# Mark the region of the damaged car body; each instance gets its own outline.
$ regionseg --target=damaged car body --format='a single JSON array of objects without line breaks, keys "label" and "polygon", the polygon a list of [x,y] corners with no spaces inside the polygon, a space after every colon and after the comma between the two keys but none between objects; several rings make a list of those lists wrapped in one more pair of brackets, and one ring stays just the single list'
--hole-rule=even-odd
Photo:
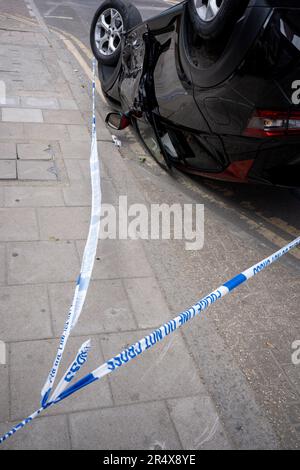
[{"label": "damaged car body", "polygon": [[294,0],[187,0],[144,22],[136,8],[124,0],[105,0],[96,12],[91,29],[91,45],[99,66],[99,77],[105,96],[122,113],[109,115],[107,121],[116,129],[121,129],[132,123],[144,143],[158,163],[166,167],[174,166],[184,171],[211,178],[236,182],[249,182],[300,188],[300,3]]}]

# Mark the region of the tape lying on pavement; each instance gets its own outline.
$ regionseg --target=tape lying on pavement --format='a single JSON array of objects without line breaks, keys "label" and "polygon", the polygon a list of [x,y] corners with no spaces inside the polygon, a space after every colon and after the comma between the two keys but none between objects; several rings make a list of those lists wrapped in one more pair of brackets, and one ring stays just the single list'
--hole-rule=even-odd
[{"label": "tape lying on pavement", "polygon": [[52,401],[47,402],[47,404],[36,411],[26,419],[13,428],[0,439],[0,443],[3,442],[38,416],[44,410],[59,403],[61,401],[81,389],[111,373],[123,365],[128,363],[133,359],[137,357],[171,334],[186,323],[201,313],[217,301],[251,278],[259,273],[293,249],[300,245],[300,236],[298,238],[273,254],[230,280],[208,295],[200,300],[193,306],[165,324],[106,362],[68,388],[62,388],[60,393],[54,393]]},{"label": "tape lying on pavement", "polygon": [[80,274],[76,286],[72,304],[68,315],[60,341],[58,350],[51,369],[41,393],[41,406],[45,407],[48,402],[59,368],[68,339],[72,330],[75,326],[81,314],[89,286],[94,265],[96,254],[100,229],[101,205],[101,179],[97,145],[96,121],[95,108],[95,92],[96,62],[94,58],[93,63],[93,83],[92,87],[93,95],[92,137],[90,161],[90,165],[92,192],[91,216],[88,236],[83,256]]},{"label": "tape lying on pavement", "polygon": [[105,363],[62,392],[57,398],[55,404],[69,396],[78,390],[99,379],[107,375],[138,356],[147,350],[151,348],[156,344],[205,310],[211,305],[260,272],[293,249],[300,245],[300,237],[289,244],[269,257],[260,262],[233,278],[205,297],[200,300],[193,306],[189,309],[181,313],[175,318],[154,331],[145,337]]},{"label": "tape lying on pavement", "polygon": [[86,362],[88,358],[88,353],[91,347],[91,340],[88,340],[80,347],[76,356],[76,357],[67,370],[52,395],[49,401],[55,401],[63,392],[74,378],[81,368]]}]

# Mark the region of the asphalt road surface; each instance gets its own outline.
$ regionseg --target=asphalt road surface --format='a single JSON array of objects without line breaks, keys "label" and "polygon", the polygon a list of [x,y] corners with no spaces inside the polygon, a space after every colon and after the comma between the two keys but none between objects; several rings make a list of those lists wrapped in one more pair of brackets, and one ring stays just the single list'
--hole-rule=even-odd
[{"label": "asphalt road surface", "polygon": [[[101,4],[101,0],[76,0],[68,1],[46,0],[35,0],[35,3],[38,9],[48,26],[55,26],[76,36],[86,44],[89,42],[89,32],[90,26],[94,13]],[[151,0],[134,0],[131,2],[138,7],[144,20],[161,12],[176,2],[177,1]]]}]

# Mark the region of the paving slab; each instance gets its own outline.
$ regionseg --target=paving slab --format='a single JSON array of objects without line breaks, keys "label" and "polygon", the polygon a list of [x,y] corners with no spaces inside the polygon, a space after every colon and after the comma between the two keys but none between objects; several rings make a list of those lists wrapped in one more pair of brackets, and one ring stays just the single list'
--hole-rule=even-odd
[{"label": "paving slab", "polygon": [[78,141],[89,142],[91,141],[91,137],[88,131],[86,126],[80,125],[67,125],[68,130],[71,142],[72,141]]},{"label": "paving slab", "polygon": [[[153,273],[140,242],[139,241],[125,240],[112,240],[106,239],[99,242],[93,274],[93,279],[109,279],[126,278],[130,277],[134,278],[139,277],[151,277]],[[81,259],[85,244],[83,240],[75,242]]]},{"label": "paving slab", "polygon": [[[45,71],[41,74],[36,71],[36,74],[22,75],[22,89],[28,91],[31,95],[34,90],[38,89],[44,92],[55,92],[59,88],[63,88],[62,82],[58,79],[53,78],[50,73],[46,74]],[[68,84],[65,84],[66,89]]]},{"label": "paving slab", "polygon": [[78,275],[79,271],[79,263],[77,254],[73,243],[69,242],[47,242],[14,243],[9,245],[7,254],[8,266],[8,284],[38,284],[48,282],[53,282],[74,281]]},{"label": "paving slab", "polygon": [[74,142],[60,141],[60,146],[62,154],[65,160],[66,159],[89,159],[90,157],[91,145],[90,140],[89,142],[83,141],[85,142]]},{"label": "paving slab", "polygon": [[6,273],[6,248],[5,244],[0,244],[0,285],[1,285],[5,283]]},{"label": "paving slab", "polygon": [[84,123],[83,119],[79,110],[44,110],[43,113],[44,121],[49,123],[60,124],[73,124],[84,125]]},{"label": "paving slab", "polygon": [[[6,365],[0,364],[0,395],[1,399],[0,406],[0,422],[9,420],[10,401],[9,398],[9,370],[8,365]],[[9,349],[9,345],[6,345],[6,360],[8,364]]]},{"label": "paving slab", "polygon": [[[115,402],[119,404],[127,404],[135,402],[147,401],[171,398],[177,398],[185,396],[186,394],[193,395],[205,393],[205,390],[199,376],[195,365],[186,349],[180,334],[175,332],[173,336],[158,344],[153,348],[147,351],[141,356],[128,364],[109,376],[112,391]],[[118,354],[127,346],[134,344],[148,333],[144,330],[131,333],[108,334],[101,336],[101,345],[106,361]]]},{"label": "paving slab", "polygon": [[222,424],[210,396],[191,396],[172,400],[168,400],[168,407],[174,424],[184,448],[190,450],[232,450],[233,448],[226,435]]},{"label": "paving slab", "polygon": [[[52,449],[61,450],[70,450],[70,442],[69,438],[67,416],[54,416],[50,417],[46,417],[40,417],[35,420],[28,426],[29,430],[27,429],[20,430],[12,439],[9,439],[1,445],[1,449],[6,450],[54,450]],[[0,429],[1,435],[9,430],[10,428],[19,423],[13,422],[2,423],[0,425]]]},{"label": "paving slab", "polygon": [[171,315],[170,311],[165,299],[162,294],[156,279],[153,276],[148,278],[144,278],[124,279],[124,284],[136,317],[139,328],[147,328],[160,326],[168,320],[170,319]]},{"label": "paving slab", "polygon": [[[2,104],[6,107],[18,107],[20,104],[20,97],[18,96],[14,97],[6,97],[3,103]],[[1,101],[0,103],[1,105]]]},{"label": "paving slab", "polygon": [[47,41],[46,37],[39,33],[32,32],[10,31],[0,31],[0,40],[2,43],[13,44],[19,44],[23,46],[31,45],[36,47],[37,45],[41,47],[49,45],[48,41]]},{"label": "paving slab", "polygon": [[[91,206],[91,186],[89,181],[81,182],[77,183],[72,182],[72,184],[68,187],[63,188],[64,199],[67,206]],[[102,194],[102,204],[110,204],[114,206],[118,205],[118,197],[116,191],[112,185],[111,181],[106,180],[102,180],[101,184]]]},{"label": "paving slab", "polygon": [[60,98],[59,100],[59,104],[61,109],[72,110],[77,110],[78,108],[77,103],[72,99],[66,99]]},{"label": "paving slab", "polygon": [[28,61],[28,63],[32,63],[37,61],[41,61],[42,57],[41,50],[38,48],[36,48],[28,46],[15,44],[9,44],[6,48],[7,52],[6,57],[16,59],[18,62],[24,55]]},{"label": "paving slab", "polygon": [[28,123],[29,122],[33,122],[42,123],[43,121],[43,115],[41,110],[39,109],[9,108],[2,108],[2,121],[5,122],[24,122]]},{"label": "paving slab", "polygon": [[80,182],[84,180],[88,182],[90,181],[90,177],[89,164],[88,160],[80,160],[68,159],[64,158],[64,162],[66,169],[68,177],[71,183],[75,181]]},{"label": "paving slab", "polygon": [[9,160],[9,159],[13,159],[13,160],[17,158],[16,145],[15,143],[6,143],[0,142],[0,159]]},{"label": "paving slab", "polygon": [[36,217],[34,209],[28,208],[24,209],[0,208],[0,241],[9,241],[20,240],[24,241],[29,240],[39,240],[39,234]]},{"label": "paving slab", "polygon": [[[40,392],[52,366],[57,350],[59,343],[58,337],[54,340],[44,340],[38,341],[11,343],[10,363],[11,371],[11,420],[22,419],[35,408],[39,406],[40,398]],[[112,400],[107,378],[105,378],[100,381],[85,388],[46,412],[49,414],[62,414],[82,410],[87,410],[112,406]],[[64,372],[76,356],[79,348],[87,339],[86,337],[72,337],[69,341],[61,366],[61,375]],[[92,370],[103,362],[103,358],[97,340],[92,339],[92,349],[89,354],[88,367]],[[80,379],[88,371],[80,371],[76,379]],[[62,316],[66,317],[65,312]]]},{"label": "paving slab", "polygon": [[57,98],[43,97],[21,97],[21,103],[23,107],[30,107],[42,109],[58,109],[60,105]]},{"label": "paving slab", "polygon": [[[71,182],[76,181],[80,181],[84,180],[90,182],[90,176],[89,159],[83,159],[75,158],[77,159],[69,158],[64,158],[64,163],[67,171],[68,177]],[[106,170],[103,166],[103,164],[101,161],[101,179],[109,179]]]},{"label": "paving slab", "polygon": [[97,450],[160,450],[164,449],[173,450],[181,449],[181,445],[175,432],[168,412],[163,402],[157,402],[153,403],[146,403],[133,406],[120,406],[99,411],[71,414],[70,419],[72,449]]},{"label": "paving slab", "polygon": [[87,179],[85,182],[79,181],[74,184],[74,180],[71,185],[67,187],[63,188],[63,193],[66,206],[91,206],[91,188],[90,183]]},{"label": "paving slab", "polygon": [[64,206],[64,201],[63,195],[61,189],[56,187],[54,188],[50,187],[32,186],[8,186],[4,188],[4,198],[6,207],[45,207]]},{"label": "paving slab", "polygon": [[46,286],[6,286],[0,288],[0,301],[1,311],[5,312],[2,318],[0,328],[0,338],[4,341],[8,342],[13,341],[20,341],[37,339],[52,336],[51,327],[49,305],[47,290]]},{"label": "paving slab", "polygon": [[[88,335],[109,332],[127,331],[136,329],[136,322],[123,285],[120,280],[107,281],[103,280],[101,281],[92,281],[90,287],[82,314],[76,327],[73,334],[80,335]],[[59,335],[63,329],[66,315],[70,307],[73,297],[75,287],[73,283],[49,284],[49,295],[51,306],[52,316],[55,335]]]},{"label": "paving slab", "polygon": [[0,160],[0,180],[13,180],[17,178],[17,165],[15,160]]},{"label": "paving slab", "polygon": [[32,161],[26,160],[17,160],[17,171],[19,180],[27,180],[50,181],[56,181],[58,176],[58,170],[55,164],[55,162],[51,161],[44,161],[36,160]]},{"label": "paving slab", "polygon": [[52,239],[54,238],[62,240],[69,240],[67,239],[75,240],[86,239],[88,233],[90,220],[90,208],[86,207],[59,207],[55,208],[42,208],[38,209],[38,217],[41,236],[41,239],[46,240]]},{"label": "paving slab", "polygon": [[[37,124],[24,123],[24,135],[27,140],[40,140],[44,141],[48,139],[51,141],[58,141],[62,140],[63,141],[71,139],[68,132],[67,126],[61,124],[35,123]],[[0,125],[0,138],[1,136],[1,123]]]},{"label": "paving slab", "polygon": [[[102,116],[101,118],[99,114],[99,113],[96,112],[97,137],[98,141],[107,141],[112,142],[112,133],[116,135],[117,131],[110,131],[110,130],[103,122]],[[85,120],[88,124],[90,131],[91,129],[91,112],[89,108],[88,110],[83,112],[83,116]],[[107,113],[111,111],[111,108],[107,107],[106,112]],[[119,138],[121,138],[122,140],[121,132]]]},{"label": "paving slab", "polygon": [[10,123],[0,122],[0,139],[3,140],[11,140],[15,141],[18,139],[23,139],[24,137],[24,124],[20,123]]},{"label": "paving slab", "polygon": [[17,152],[19,160],[51,160],[53,155],[53,150],[51,145],[48,141],[43,143],[20,144],[17,144]]},{"label": "paving slab", "polygon": [[[65,87],[60,88],[62,89],[58,89],[54,91],[53,90],[49,90],[43,91],[36,89],[32,91],[24,90],[20,91],[18,95],[22,98],[20,99],[27,98],[34,98],[50,100],[54,99],[58,100],[62,98],[63,99],[68,96],[71,96],[70,90],[66,90]],[[41,54],[35,59],[42,61],[43,59],[43,54]]]}]

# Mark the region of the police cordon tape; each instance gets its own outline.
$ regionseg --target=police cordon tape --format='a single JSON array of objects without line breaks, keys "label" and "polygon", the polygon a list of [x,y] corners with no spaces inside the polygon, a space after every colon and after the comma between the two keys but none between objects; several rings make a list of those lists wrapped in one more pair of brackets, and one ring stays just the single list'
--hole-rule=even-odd
[{"label": "police cordon tape", "polygon": [[66,388],[59,394],[54,393],[53,400],[49,402],[20,423],[0,438],[0,443],[3,442],[38,416],[46,409],[60,402],[81,389],[111,373],[123,365],[128,363],[172,333],[208,308],[208,307],[263,270],[293,249],[300,245],[300,237],[299,237],[269,257],[236,276],[202,299],[189,309],[181,313],[176,317],[140,340],[103,364],[77,382],[72,386]]},{"label": "police cordon tape", "polygon": [[51,393],[68,339],[80,316],[88,290],[96,254],[100,227],[101,207],[101,197],[100,170],[97,147],[95,107],[95,77],[96,63],[94,58],[93,63],[93,115],[92,138],[90,162],[92,191],[92,205],[90,229],[83,257],[80,275],[77,282],[73,300],[67,319],[53,366],[42,390],[41,407],[13,428],[0,438],[1,444],[36,418],[45,410],[55,405],[81,389],[111,373],[138,356],[158,343],[220,299],[279,259],[293,249],[300,245],[300,236],[295,240],[265,259],[223,284],[217,289],[197,302],[194,306],[183,312],[154,331],[103,364],[79,380],[74,385],[67,387],[87,360],[91,340],[86,341],[79,349],[75,358],[52,394]]},{"label": "police cordon tape", "polygon": [[[95,101],[96,62],[93,58],[93,74],[92,93],[93,97],[92,122],[92,137],[90,161],[90,166],[92,193],[91,218],[88,236],[83,256],[80,274],[76,286],[72,304],[61,337],[58,350],[51,369],[41,393],[41,406],[44,407],[48,402],[59,368],[68,339],[80,316],[83,308],[90,282],[95,260],[100,229],[101,209],[101,178],[97,144]],[[55,396],[58,394],[56,390]],[[52,395],[51,400],[54,400]]]}]

